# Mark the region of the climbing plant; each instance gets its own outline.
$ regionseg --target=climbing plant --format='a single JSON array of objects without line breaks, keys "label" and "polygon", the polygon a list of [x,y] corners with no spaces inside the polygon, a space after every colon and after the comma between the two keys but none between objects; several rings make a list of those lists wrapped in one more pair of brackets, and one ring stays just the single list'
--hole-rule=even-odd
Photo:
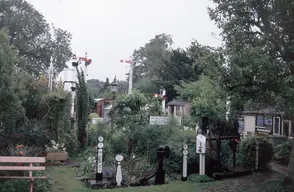
[{"label": "climbing plant", "polygon": [[63,89],[58,89],[58,90],[47,94],[44,96],[44,100],[43,104],[48,107],[48,111],[46,115],[44,116],[45,118],[47,123],[47,127],[50,133],[52,133],[52,139],[56,141],[57,142],[65,142],[65,135],[69,132],[70,126],[70,114],[71,98],[71,94],[68,92],[61,90]]},{"label": "climbing plant", "polygon": [[82,71],[80,72],[78,68],[76,68],[78,76],[78,81],[76,95],[76,108],[77,112],[78,132],[78,138],[79,144],[81,149],[84,149],[85,145],[86,133],[86,128],[88,120],[89,110],[89,95],[84,77],[84,72]]}]

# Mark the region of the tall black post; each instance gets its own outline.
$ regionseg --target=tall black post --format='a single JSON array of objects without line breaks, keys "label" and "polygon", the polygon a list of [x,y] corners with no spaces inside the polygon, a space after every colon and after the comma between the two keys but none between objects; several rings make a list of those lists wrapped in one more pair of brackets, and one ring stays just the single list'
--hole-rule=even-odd
[{"label": "tall black post", "polygon": [[156,185],[160,185],[165,183],[164,179],[165,177],[165,172],[163,168],[163,163],[164,153],[164,149],[163,147],[159,147],[157,150],[158,163],[158,167],[157,171],[155,175],[155,183]]},{"label": "tall black post", "polygon": [[157,153],[158,163],[158,167],[157,171],[155,175],[155,183],[156,185],[160,185],[165,183],[165,172],[163,168],[163,163],[164,157],[168,157],[170,153],[170,150],[168,146],[162,147],[164,146],[160,146],[159,148],[158,146]]},{"label": "tall black post", "polygon": [[220,134],[218,134],[217,143],[217,158],[218,162],[217,165],[217,169],[220,171],[222,169],[221,160],[221,143]]}]

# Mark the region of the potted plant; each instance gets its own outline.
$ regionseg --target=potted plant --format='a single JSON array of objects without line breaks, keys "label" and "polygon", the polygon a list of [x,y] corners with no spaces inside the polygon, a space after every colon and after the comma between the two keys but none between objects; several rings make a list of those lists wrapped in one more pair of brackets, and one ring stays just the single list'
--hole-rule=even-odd
[{"label": "potted plant", "polygon": [[53,161],[66,161],[68,158],[68,153],[66,151],[65,144],[63,143],[58,143],[53,140],[51,142],[51,147],[47,145],[45,146],[46,148],[46,152],[47,152],[46,156],[46,160]]}]

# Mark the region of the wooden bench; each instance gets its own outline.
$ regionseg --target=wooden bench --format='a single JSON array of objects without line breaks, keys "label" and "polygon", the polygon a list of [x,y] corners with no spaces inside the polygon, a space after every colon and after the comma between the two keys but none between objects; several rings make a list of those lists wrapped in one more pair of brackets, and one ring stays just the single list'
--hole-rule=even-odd
[{"label": "wooden bench", "polygon": [[[35,165],[34,167],[33,164],[36,164],[45,163],[45,157],[28,157],[8,156],[0,156],[0,171],[27,171],[29,172],[28,176],[0,176],[0,179],[26,179],[30,181],[29,188],[29,192],[33,192],[33,181],[36,179],[45,179],[46,177],[44,176],[34,177],[32,173],[34,171],[43,171],[45,170],[45,166]],[[14,166],[10,165],[3,165],[4,163],[7,164],[7,163],[12,164],[18,164]]]}]

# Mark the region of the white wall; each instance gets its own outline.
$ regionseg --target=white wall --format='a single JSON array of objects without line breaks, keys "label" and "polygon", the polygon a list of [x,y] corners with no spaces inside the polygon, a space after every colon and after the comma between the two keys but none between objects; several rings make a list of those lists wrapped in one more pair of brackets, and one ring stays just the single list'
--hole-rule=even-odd
[{"label": "white wall", "polygon": [[253,135],[255,132],[255,120],[256,122],[255,118],[257,117],[253,116],[249,116],[245,115],[244,118],[244,134],[243,134],[244,136],[248,135],[248,132],[251,132]]}]

